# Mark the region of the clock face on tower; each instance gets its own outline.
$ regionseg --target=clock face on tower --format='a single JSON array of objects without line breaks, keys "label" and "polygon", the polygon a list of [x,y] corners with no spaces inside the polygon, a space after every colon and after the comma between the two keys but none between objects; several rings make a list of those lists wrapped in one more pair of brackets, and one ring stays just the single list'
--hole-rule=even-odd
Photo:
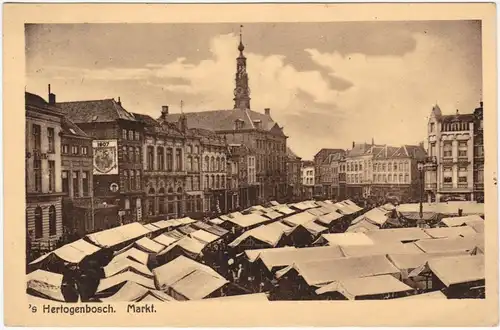
[{"label": "clock face on tower", "polygon": [[236,96],[240,96],[242,95],[244,91],[242,87],[238,87],[234,89],[234,95]]}]

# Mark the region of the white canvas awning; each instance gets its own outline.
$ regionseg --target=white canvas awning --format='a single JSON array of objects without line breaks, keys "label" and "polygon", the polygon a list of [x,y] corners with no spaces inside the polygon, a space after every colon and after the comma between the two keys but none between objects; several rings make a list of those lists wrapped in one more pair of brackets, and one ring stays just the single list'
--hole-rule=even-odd
[{"label": "white canvas awning", "polygon": [[64,297],[61,290],[62,288],[63,275],[42,270],[39,269],[27,275],[27,287],[35,292],[44,298],[59,301],[65,301]]}]

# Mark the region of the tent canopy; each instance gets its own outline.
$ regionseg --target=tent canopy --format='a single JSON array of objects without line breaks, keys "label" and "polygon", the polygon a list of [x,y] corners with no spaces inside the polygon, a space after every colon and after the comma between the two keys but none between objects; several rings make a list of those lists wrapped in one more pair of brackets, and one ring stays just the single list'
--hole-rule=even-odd
[{"label": "tent canopy", "polygon": [[441,221],[442,224],[448,227],[452,227],[461,226],[466,224],[469,222],[473,222],[477,221],[484,222],[484,221],[479,215],[475,214],[473,215],[464,216],[458,217],[451,217],[443,218]]},{"label": "tent canopy", "polygon": [[106,291],[114,287],[119,285],[123,285],[128,282],[134,282],[142,285],[148,288],[155,289],[155,284],[152,278],[145,277],[141,275],[131,271],[127,271],[110,277],[101,279],[96,292],[99,293]]},{"label": "tent canopy", "polygon": [[151,289],[141,285],[134,282],[126,282],[116,293],[109,297],[99,299],[103,302],[136,302],[143,301],[145,297],[151,295],[158,300],[163,302],[168,301],[175,301],[175,299],[163,292],[156,290]]},{"label": "tent canopy", "polygon": [[342,218],[343,216],[343,215],[335,211],[333,211],[331,212],[320,216],[316,219],[321,223],[326,225],[330,225],[333,222]]},{"label": "tent canopy", "polygon": [[293,265],[295,263],[317,260],[327,260],[345,257],[339,247],[333,246],[327,246],[325,247],[295,248],[287,249],[274,249],[262,250],[257,257],[261,260],[268,270],[271,270],[276,267],[281,267]]},{"label": "tent canopy", "polygon": [[116,252],[114,257],[113,260],[116,260],[124,258],[130,259],[145,265],[148,263],[149,256],[148,253],[142,251],[134,247],[126,247],[120,251]]},{"label": "tent canopy", "polygon": [[483,280],[485,279],[484,256],[482,255],[478,255],[476,256],[465,256],[445,257],[431,260],[427,263],[430,269],[441,281],[444,284],[448,287],[455,284],[459,284]]},{"label": "tent canopy", "polygon": [[249,250],[245,250],[244,253],[249,262],[255,262],[258,258],[261,253],[279,253],[284,250],[296,249],[295,247],[291,246],[284,246],[286,247],[276,248],[257,249]]},{"label": "tent canopy", "polygon": [[135,242],[135,245],[140,249],[150,253],[157,253],[164,249],[166,245],[163,245],[160,243],[150,239],[146,237],[144,237]]},{"label": "tent canopy", "polygon": [[345,256],[350,257],[374,256],[379,255],[384,255],[392,253],[416,254],[423,253],[414,243],[403,244],[399,242],[388,242],[386,243],[377,243],[370,245],[350,245],[340,246]]},{"label": "tent canopy", "polygon": [[46,271],[39,269],[32,272],[27,275],[27,287],[42,297],[58,301],[65,301],[64,297],[61,290],[62,287],[63,275]]},{"label": "tent canopy", "polygon": [[299,213],[289,216],[283,220],[284,222],[293,226],[304,224],[308,222],[314,221],[318,217],[306,211],[304,212]]},{"label": "tent canopy", "polygon": [[135,261],[128,258],[120,258],[119,255],[117,259],[116,256],[108,265],[103,268],[106,279],[117,274],[129,271],[135,272],[143,276],[152,278],[153,276],[152,272],[145,265]]},{"label": "tent canopy", "polygon": [[449,256],[466,255],[471,255],[465,251],[451,252],[429,253],[410,254],[406,254],[396,253],[387,255],[388,259],[399,269],[403,271],[410,271],[424,265],[429,261],[433,259]]},{"label": "tent canopy", "polygon": [[102,231],[87,235],[86,237],[89,241],[98,246],[104,248],[114,247],[115,246],[128,241],[137,239],[151,232],[149,230],[139,223],[135,222],[132,223]]},{"label": "tent canopy", "polygon": [[38,258],[30,263],[31,266],[38,263],[50,256],[52,254],[54,254],[61,259],[65,261],[70,263],[77,264],[81,262],[84,258],[97,252],[101,249],[100,248],[82,239],[76,241],[65,245]]},{"label": "tent canopy", "polygon": [[277,245],[283,235],[284,234],[292,231],[293,229],[279,222],[275,222],[267,225],[263,225],[245,232],[228,245],[231,247],[235,247],[239,245],[246,239],[249,237],[253,237],[259,240],[268,244],[273,247]]},{"label": "tent canopy", "polygon": [[175,243],[178,239],[177,239],[173,237],[162,234],[154,238],[154,241],[166,247],[171,245]]},{"label": "tent canopy", "polygon": [[217,236],[206,231],[201,229],[198,230],[189,234],[190,237],[195,239],[199,241],[203,244],[206,245],[216,241],[219,240],[219,236]]},{"label": "tent canopy", "polygon": [[209,302],[262,302],[267,302],[269,301],[266,294],[264,293],[254,293],[252,294],[245,294],[232,296],[228,296],[206,299],[202,301]]},{"label": "tent canopy", "polygon": [[322,234],[318,241],[323,241],[327,242],[331,246],[339,246],[360,245],[372,245],[374,244],[373,240],[369,238],[366,234],[362,233],[336,233],[332,234]]},{"label": "tent canopy", "polygon": [[408,228],[384,229],[373,231],[369,231],[365,233],[369,238],[375,242],[405,242],[416,241],[422,239],[426,239],[431,238],[425,231],[420,228],[412,227]]},{"label": "tent canopy", "polygon": [[439,252],[464,251],[472,251],[476,247],[480,247],[484,246],[484,236],[479,234],[475,236],[461,237],[446,238],[436,239],[428,239],[422,240],[415,242],[418,247],[426,253]]},{"label": "tent canopy", "polygon": [[470,227],[466,226],[462,226],[460,227],[440,227],[424,229],[426,233],[432,238],[446,238],[463,237],[467,237],[474,236],[478,233]]}]

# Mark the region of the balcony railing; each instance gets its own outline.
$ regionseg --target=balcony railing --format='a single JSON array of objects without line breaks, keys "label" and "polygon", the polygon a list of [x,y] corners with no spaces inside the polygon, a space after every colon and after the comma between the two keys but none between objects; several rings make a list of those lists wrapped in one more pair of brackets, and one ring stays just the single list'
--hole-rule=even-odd
[{"label": "balcony railing", "polygon": [[185,171],[177,171],[157,170],[145,170],[144,173],[145,176],[164,176],[168,175],[169,176],[183,176],[187,175],[187,172]]}]

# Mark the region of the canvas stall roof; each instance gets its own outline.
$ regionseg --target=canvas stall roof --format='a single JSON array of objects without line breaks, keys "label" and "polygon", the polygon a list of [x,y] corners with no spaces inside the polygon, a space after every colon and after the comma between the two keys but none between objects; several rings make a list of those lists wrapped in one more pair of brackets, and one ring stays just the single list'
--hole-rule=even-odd
[{"label": "canvas stall roof", "polygon": [[[171,227],[175,227],[180,225],[181,224],[174,220],[162,220],[151,224],[161,229],[166,229]],[[176,222],[171,222],[174,221]]]},{"label": "canvas stall roof", "polygon": [[46,271],[39,269],[32,272],[27,275],[27,286],[28,288],[49,299],[60,301],[65,301],[64,297],[61,290],[62,287],[63,275]]},{"label": "canvas stall roof", "polygon": [[151,232],[138,222],[132,223],[87,235],[86,238],[96,245],[102,247],[112,247],[130,240],[138,239],[140,237],[150,233]]},{"label": "canvas stall roof", "polygon": [[165,293],[161,291],[151,289],[143,286],[134,282],[127,282],[114,294],[112,296],[99,299],[103,302],[138,302],[143,300],[147,295],[152,295],[156,297],[161,301],[175,301],[175,299]]},{"label": "canvas stall roof", "polygon": [[400,300],[403,299],[448,299],[446,295],[440,291],[433,291],[431,292],[425,293],[408,296],[406,297],[398,298],[396,298]]},{"label": "canvas stall roof", "polygon": [[306,211],[316,216],[321,216],[329,212],[327,210],[325,213],[324,209],[320,208],[311,208],[313,209],[309,209]]},{"label": "canvas stall roof", "polygon": [[431,238],[425,231],[420,228],[412,227],[407,228],[383,229],[378,230],[366,232],[366,235],[374,241],[382,243],[385,242],[405,242],[416,241],[422,239],[426,239]]},{"label": "canvas stall roof", "polygon": [[276,201],[270,201],[270,204],[273,206],[281,205]]},{"label": "canvas stall roof", "polygon": [[291,250],[296,249],[295,247],[291,246],[284,246],[286,247],[276,248],[257,249],[249,250],[245,250],[244,253],[247,259],[252,263],[256,261],[261,253],[279,253],[284,250]]},{"label": "canvas stall roof", "polygon": [[224,221],[230,221],[231,219],[232,218],[227,215],[220,215],[219,218]]},{"label": "canvas stall roof", "polygon": [[294,213],[296,212],[287,206],[285,205],[279,205],[274,208],[276,211],[285,215],[289,215]]},{"label": "canvas stall roof", "polygon": [[468,222],[475,221],[485,221],[478,215],[467,215],[469,216],[453,217],[443,218],[440,222],[448,227],[452,227],[461,226],[467,224]]},{"label": "canvas stall roof", "polygon": [[221,288],[229,282],[224,278],[220,275],[216,276],[201,270],[195,270],[186,276],[181,278],[177,281],[170,285],[171,289],[185,297],[189,300],[197,300],[202,299],[206,297],[215,291]]},{"label": "canvas stall roof", "polygon": [[[463,215],[468,215],[477,214],[481,215],[484,214],[484,203],[468,202],[447,202],[445,203],[423,203],[423,211],[426,212],[444,214],[459,214],[458,210],[461,209]],[[401,213],[419,213],[419,203],[412,203],[410,204],[401,204],[396,207],[396,210]]]},{"label": "canvas stall roof", "polygon": [[298,225],[304,227],[307,231],[313,235],[318,235],[329,230],[325,227],[318,224],[313,221],[311,221],[300,225]]},{"label": "canvas stall roof", "polygon": [[133,260],[142,264],[145,265],[147,264],[149,256],[148,253],[142,251],[134,247],[130,247],[132,248],[127,248],[115,253],[115,258],[114,256],[113,260],[117,259],[126,258]]},{"label": "canvas stall roof", "polygon": [[160,252],[160,255],[163,255],[175,248],[177,246],[186,251],[193,254],[197,255],[201,254],[206,245],[195,239],[186,236],[173,244],[167,247],[167,248]]},{"label": "canvas stall roof", "polygon": [[397,252],[393,254],[388,254],[387,257],[398,269],[406,271],[410,271],[426,264],[430,260],[449,256],[466,255],[470,255],[470,253],[463,251],[459,251],[457,252],[454,251],[450,252],[429,253],[407,254],[402,254]]},{"label": "canvas stall roof", "polygon": [[262,215],[266,212],[259,210],[252,210],[250,213],[253,214]]},{"label": "canvas stall roof", "polygon": [[201,229],[198,230],[189,234],[190,237],[195,239],[199,241],[203,244],[206,245],[213,242],[218,240],[220,236],[217,236],[206,231]]},{"label": "canvas stall roof", "polygon": [[356,204],[350,200],[345,200],[342,202],[348,205],[354,210],[359,211],[363,210],[364,209],[360,207]]},{"label": "canvas stall roof", "polygon": [[307,204],[304,202],[298,202],[300,203],[291,204],[291,206],[299,210],[304,211],[310,208],[311,208],[309,204]]},{"label": "canvas stall roof", "polygon": [[173,260],[161,266],[154,269],[153,270],[158,286],[162,290],[169,287],[179,279],[189,274],[195,270],[200,270],[210,274],[215,277],[222,277],[216,271],[209,267],[184,256],[179,256]]},{"label": "canvas stall roof", "polygon": [[414,291],[414,289],[390,275],[382,275],[378,276],[345,279],[327,285],[316,290],[316,294],[322,294],[333,291],[341,293],[345,297],[350,300],[353,300],[357,297],[371,295],[377,295],[391,293],[398,293],[410,291]]},{"label": "canvas stall roof", "polygon": [[253,293],[251,294],[246,294],[230,296],[226,296],[214,298],[205,299],[202,301],[209,302],[242,302],[265,302],[269,301],[267,295],[264,293]]},{"label": "canvas stall roof", "polygon": [[211,224],[220,225],[222,224],[226,221],[219,218],[213,218],[215,219],[210,219],[209,222],[213,223]]},{"label": "canvas stall roof", "polygon": [[155,232],[162,229],[163,228],[158,227],[151,223],[147,224],[145,224],[144,227],[152,232]]},{"label": "canvas stall roof", "polygon": [[365,220],[362,220],[353,225],[350,226],[346,231],[346,232],[365,233],[369,231],[381,230],[380,229],[377,225],[376,225],[369,222]]},{"label": "canvas stall roof", "polygon": [[155,290],[150,290],[147,295],[144,296],[137,301],[138,302],[149,303],[170,302],[175,302],[176,300],[172,297],[161,291]]},{"label": "canvas stall roof", "polygon": [[280,278],[292,269],[295,269],[304,279],[310,286],[321,286],[336,281],[353,278],[382,275],[396,275],[401,272],[383,255],[374,256],[351,258],[343,258],[295,263],[295,264],[276,273],[277,277]]},{"label": "canvas stall roof", "polygon": [[277,222],[266,225],[263,225],[245,232],[228,245],[231,247],[235,247],[242,243],[246,238],[252,237],[268,244],[275,247],[285,233],[291,232],[294,228],[290,228],[283,224],[278,222]]},{"label": "canvas stall roof", "polygon": [[392,204],[390,203],[385,203],[387,204],[382,205],[381,208],[387,210],[387,211],[391,211],[397,208]]},{"label": "canvas stall roof", "polygon": [[153,239],[156,242],[163,245],[164,247],[169,246],[175,243],[178,239],[177,239],[173,237],[162,234]]},{"label": "canvas stall roof", "polygon": [[164,233],[164,235],[174,238],[178,240],[181,239],[186,236],[186,235],[176,229],[177,230],[174,230]]},{"label": "canvas stall roof", "polygon": [[209,228],[205,229],[208,232],[219,237],[221,237],[229,233],[229,231],[216,225],[214,225]]},{"label": "canvas stall roof", "polygon": [[248,215],[243,215],[237,216],[229,221],[239,226],[240,227],[245,228],[257,225],[269,221],[269,219],[260,215],[256,214],[246,214]]},{"label": "canvas stall roof", "polygon": [[439,252],[462,251],[472,251],[475,247],[480,246],[484,246],[484,236],[480,235],[475,235],[477,236],[459,237],[436,239],[427,239],[418,241],[414,243],[416,245],[422,250],[427,253]]},{"label": "canvas stall roof", "polygon": [[413,220],[417,221],[421,219],[431,222],[436,221],[439,219],[439,214],[434,212],[422,212],[422,218],[418,212],[402,212],[400,213],[399,214],[400,218],[404,218],[409,220]]},{"label": "canvas stall roof", "polygon": [[100,248],[82,239],[76,241],[65,245],[49,253],[42,256],[31,262],[30,265],[36,264],[48,257],[49,255],[54,254],[61,259],[65,261],[70,263],[77,264],[81,262],[84,258],[95,253],[100,250]]},{"label": "canvas stall roof", "polygon": [[164,249],[165,245],[159,243],[146,237],[144,237],[134,243],[136,246],[151,253],[157,253]]},{"label": "canvas stall roof", "polygon": [[467,225],[473,229],[479,234],[483,234],[484,232],[484,220],[480,220],[482,221],[472,221],[467,223]]},{"label": "canvas stall roof", "polygon": [[190,234],[191,233],[196,231],[197,229],[192,227],[188,225],[186,225],[176,229],[178,230],[178,231],[186,235]]},{"label": "canvas stall roof", "polygon": [[275,211],[271,211],[264,213],[263,216],[272,220],[279,218],[283,216],[282,214]]},{"label": "canvas stall roof", "polygon": [[470,227],[466,226],[461,226],[459,227],[440,227],[424,229],[427,234],[432,238],[446,238],[463,237],[474,236],[478,233]]},{"label": "canvas stall roof", "polygon": [[143,264],[137,262],[128,258],[114,258],[108,265],[103,268],[104,273],[106,278],[128,271],[133,271],[138,273],[146,277],[152,277],[153,275],[151,271]]},{"label": "canvas stall roof", "polygon": [[196,223],[197,221],[189,217],[183,217],[185,218],[176,219],[178,222],[184,225],[193,224],[191,223]]},{"label": "canvas stall roof", "polygon": [[247,209],[251,211],[266,210],[264,209],[266,208],[261,205],[255,205],[250,207]]},{"label": "canvas stall roof", "polygon": [[318,240],[324,240],[331,246],[339,246],[360,245],[373,245],[374,243],[366,234],[362,233],[335,233],[333,234],[322,234]]},{"label": "canvas stall roof", "polygon": [[483,280],[485,279],[484,256],[482,255],[475,256],[462,256],[448,257],[433,259],[428,262],[429,269],[448,287],[452,285]]},{"label": "canvas stall roof", "polygon": [[316,220],[324,224],[328,225],[337,220],[341,219],[343,216],[343,215],[335,211],[319,216]]},{"label": "canvas stall roof", "polygon": [[354,210],[347,205],[339,203],[335,203],[334,206],[338,208],[337,212],[339,212],[344,215],[348,215],[358,212]]},{"label": "canvas stall roof", "polygon": [[293,226],[304,224],[308,222],[314,221],[314,220],[318,217],[314,215],[306,211],[307,212],[303,212],[292,215],[284,219],[283,221]]},{"label": "canvas stall roof", "polygon": [[[343,258],[344,256],[339,247],[333,246],[327,246],[325,247],[312,247],[306,248],[284,249],[270,249],[261,252],[257,258],[261,260],[268,270],[271,270],[275,267],[284,267],[292,265],[296,263],[313,261],[318,260],[325,260]],[[274,250],[280,250],[278,251],[272,251]]]},{"label": "canvas stall roof", "polygon": [[208,224],[201,221],[198,221],[196,222],[191,226],[194,228],[206,230],[212,227]]},{"label": "canvas stall roof", "polygon": [[244,215],[240,212],[233,212],[227,215],[231,218],[234,218],[239,217]]},{"label": "canvas stall roof", "polygon": [[134,282],[139,284],[148,288],[155,289],[155,284],[152,278],[145,277],[141,275],[131,271],[127,271],[110,277],[101,279],[96,292],[99,293],[107,290],[118,285],[124,284],[128,282]]},{"label": "canvas stall roof", "polygon": [[383,210],[379,208],[374,208],[363,214],[361,218],[359,217],[352,222],[352,224],[356,224],[358,222],[362,220],[366,220],[372,223],[380,226],[381,225],[385,224],[385,223],[388,219],[387,211]]},{"label": "canvas stall roof", "polygon": [[303,202],[311,208],[313,208],[318,207],[318,206],[314,200],[308,200],[310,201],[305,201]]},{"label": "canvas stall roof", "polygon": [[342,251],[346,257],[354,257],[369,256],[384,255],[392,253],[401,253],[408,254],[423,253],[422,249],[421,251],[414,243],[403,244],[399,242],[389,242],[387,243],[376,243],[372,245],[361,245],[341,246]]}]

